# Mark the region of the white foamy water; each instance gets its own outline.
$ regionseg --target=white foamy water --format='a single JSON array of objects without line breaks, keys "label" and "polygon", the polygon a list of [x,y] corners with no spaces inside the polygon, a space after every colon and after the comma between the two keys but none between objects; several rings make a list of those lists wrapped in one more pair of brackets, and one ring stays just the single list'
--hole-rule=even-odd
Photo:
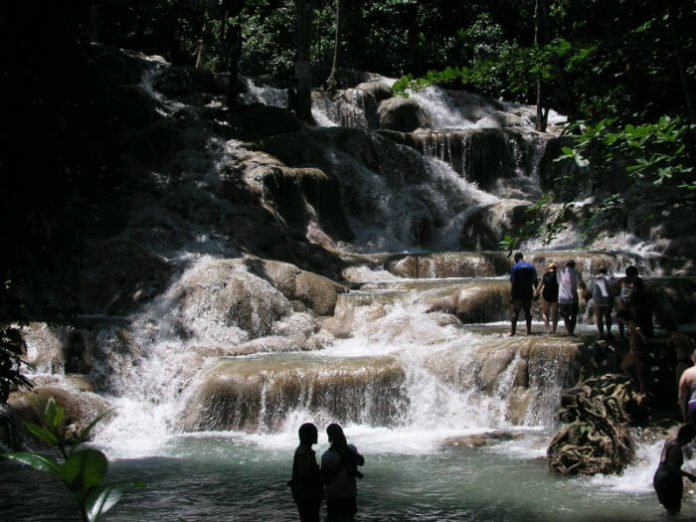
[{"label": "white foamy water", "polygon": [[[363,291],[367,305],[355,307],[351,330],[344,336],[326,333],[305,314],[300,313],[267,282],[244,271],[224,271],[216,265],[225,253],[219,240],[199,229],[195,245],[189,243],[173,258],[182,269],[167,292],[131,318],[135,351],[121,354],[115,332],[107,332],[101,340],[109,357],[99,373],[115,415],[98,430],[96,442],[113,457],[130,458],[177,454],[173,448],[182,440],[222,440],[257,449],[262,456],[278,451],[290,453],[297,443],[297,428],[306,421],[324,426],[333,419],[305,402],[283,413],[277,428],[264,425],[252,432],[237,431],[182,433],[178,422],[193,384],[208,363],[226,355],[226,350],[251,342],[272,350],[281,338],[315,337],[318,350],[249,356],[267,361],[269,369],[278,361],[299,367],[309,359],[308,369],[324,363],[328,369],[347,360],[391,358],[403,369],[403,409],[389,423],[350,421],[343,426],[350,439],[364,454],[387,455],[398,464],[400,456],[445,455],[453,439],[499,431],[514,434],[512,439],[481,450],[501,458],[528,462],[544,456],[553,431],[559,391],[558,368],[547,369],[551,385],[536,392],[547,397],[532,397],[533,407],[519,424],[512,423],[507,416],[506,405],[520,361],[516,356],[503,371],[491,392],[479,389],[475,351],[504,343],[507,323],[493,323],[471,329],[443,320],[443,314],[429,314],[425,291],[401,292],[395,299],[382,299],[400,279],[382,270],[354,268],[348,277],[355,281],[385,283],[383,288]],[[329,159],[360,207],[347,216],[358,238],[345,249],[375,252],[409,251],[421,243],[419,225],[431,226],[432,244],[438,248],[457,248],[458,233],[473,213],[486,206],[498,206],[500,227],[505,226],[505,205],[516,205],[481,189],[455,172],[445,160],[452,157],[446,143],[437,145],[428,159],[406,146],[397,155],[414,169],[374,172],[344,153],[334,151]],[[526,108],[495,107],[470,94],[464,105],[441,89],[432,88],[413,96],[433,118],[436,128],[461,129],[531,125]],[[660,448],[641,447],[639,460],[618,477],[594,477],[592,485],[618,491],[647,493]],[[216,152],[210,167],[198,157],[186,159],[184,172],[197,174],[191,196],[215,186],[226,161],[242,151],[239,142],[207,142]],[[234,277],[249,290],[250,321],[247,326],[231,320],[223,299],[228,279]],[[282,107],[287,105],[287,92],[248,83],[249,101]],[[364,124],[362,99],[356,93],[343,117]],[[345,122],[331,118],[323,109],[312,108],[319,125],[330,126]],[[326,239],[315,220],[311,238]],[[274,308],[278,316],[269,321],[263,311]],[[322,429],[318,449],[329,445]],[[176,109],[159,96],[167,112]],[[152,77],[146,78],[146,88],[152,91]],[[376,149],[377,163],[384,165],[384,159]],[[202,277],[220,269],[219,277]],[[518,111],[506,117],[502,110]],[[375,393],[366,385],[365,394]]]},{"label": "white foamy water", "polygon": [[246,92],[240,95],[242,104],[261,103],[270,106],[282,108],[286,108],[288,104],[288,90],[267,85],[259,85],[251,78],[244,78],[244,83],[246,88]]}]

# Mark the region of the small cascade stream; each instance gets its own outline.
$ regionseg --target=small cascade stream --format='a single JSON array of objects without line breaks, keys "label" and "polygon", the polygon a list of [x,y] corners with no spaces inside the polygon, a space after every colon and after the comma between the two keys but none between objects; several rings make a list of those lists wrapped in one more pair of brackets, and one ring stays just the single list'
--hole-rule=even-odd
[{"label": "small cascade stream", "polygon": [[[239,227],[235,204],[226,199],[232,180],[246,162],[271,163],[274,176],[283,158],[248,157],[253,153],[241,143],[203,126],[188,130],[194,144],[173,156],[170,167],[182,177],[168,187],[162,173],[152,172],[152,178],[166,189],[162,201],[146,201],[139,224],[162,212],[175,234],[160,226],[147,246],[173,267],[164,291],[131,310],[118,324],[103,325],[84,337],[95,356],[87,376],[114,414],[98,427],[93,444],[107,452],[116,478],[139,476],[148,483],[148,491],[126,497],[110,520],[295,520],[295,511],[286,484],[299,426],[312,421],[321,429],[318,447],[319,454],[328,447],[324,427],[331,422],[341,422],[350,441],[366,456],[365,479],[359,484],[360,521],[445,520],[661,520],[650,483],[659,446],[639,446],[637,461],[622,476],[562,479],[551,474],[545,464],[546,447],[558,426],[557,418],[561,389],[576,384],[580,338],[541,334],[542,324],[534,320],[535,335],[510,338],[507,321],[509,263],[503,254],[475,248],[461,253],[461,244],[473,217],[486,212],[486,223],[494,231],[508,223],[515,207],[540,195],[538,168],[547,138],[532,130],[530,108],[498,103],[493,106],[470,94],[466,104],[433,87],[412,97],[427,111],[434,126],[417,130],[401,143],[374,130],[373,99],[357,88],[344,96],[344,104],[315,99],[313,113],[321,127],[304,132],[324,148],[319,163],[336,180],[352,239],[329,239],[318,202],[302,201],[308,216],[305,236],[325,238],[343,262],[343,287],[326,281],[291,264],[267,261],[244,252],[224,234],[226,218]],[[537,244],[535,261],[541,271],[548,259],[577,258],[579,268],[589,274],[598,263],[609,265],[617,273],[641,257],[638,253],[587,254],[573,251],[542,251]],[[24,470],[17,473],[9,496],[14,520],[38,519],[25,491],[36,479]],[[257,168],[233,180],[256,190],[262,206],[289,222]],[[153,59],[143,87],[154,94],[165,118],[195,110],[182,101],[169,100],[153,88],[153,79],[165,64]],[[246,102],[283,107],[287,104],[287,92],[247,82]],[[67,516],[55,483],[39,483],[46,493],[39,520],[63,520]],[[64,368],[34,365],[34,376],[41,379],[61,380]],[[499,157],[484,161],[480,154],[482,138],[495,141]],[[322,307],[320,289],[330,288],[335,304]],[[481,174],[487,167],[501,176],[491,180]],[[581,335],[594,327],[579,325]],[[180,203],[181,216],[170,210]]]}]

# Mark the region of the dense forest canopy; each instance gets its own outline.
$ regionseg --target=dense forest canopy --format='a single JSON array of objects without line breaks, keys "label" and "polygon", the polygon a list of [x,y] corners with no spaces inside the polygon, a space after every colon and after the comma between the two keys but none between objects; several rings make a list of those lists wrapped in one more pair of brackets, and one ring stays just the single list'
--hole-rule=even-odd
[{"label": "dense forest canopy", "polygon": [[[539,107],[538,126],[550,107],[568,116],[572,124],[566,132],[578,139],[563,150],[577,166],[542,203],[572,198],[579,185],[590,185],[605,196],[591,219],[619,219],[639,201],[659,196],[665,204],[693,206],[696,184],[693,177],[696,61],[696,3],[685,0],[510,0],[454,2],[447,0],[351,0],[294,2],[287,0],[91,0],[62,2],[4,2],[0,8],[3,62],[0,80],[5,128],[9,131],[0,162],[3,255],[0,259],[0,320],[5,373],[19,352],[17,336],[9,325],[36,317],[55,319],[69,315],[75,295],[63,292],[59,308],[47,307],[43,298],[58,277],[67,281],[63,288],[78,288],[72,279],[79,270],[81,245],[92,235],[115,233],[125,218],[128,188],[134,174],[119,166],[119,154],[113,138],[126,124],[109,110],[120,92],[94,70],[94,43],[161,55],[171,63],[231,75],[228,99],[232,104],[238,76],[267,76],[285,87],[294,85],[298,55],[297,15],[301,4],[310,8],[309,61],[312,85],[319,88],[335,69],[369,71],[398,78],[397,90],[433,82]],[[616,189],[617,165],[624,178]]]}]

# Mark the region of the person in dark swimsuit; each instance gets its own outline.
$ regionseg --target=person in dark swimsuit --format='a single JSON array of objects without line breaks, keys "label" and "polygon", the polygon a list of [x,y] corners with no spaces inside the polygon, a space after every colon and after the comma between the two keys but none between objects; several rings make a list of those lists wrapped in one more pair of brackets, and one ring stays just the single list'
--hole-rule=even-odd
[{"label": "person in dark swimsuit", "polygon": [[670,515],[679,514],[683,492],[683,481],[681,477],[685,476],[692,482],[696,481],[696,476],[681,469],[684,461],[682,447],[690,443],[696,436],[696,427],[687,423],[679,429],[677,436],[666,441],[663,447],[658,467],[653,478],[653,485],[659,501],[663,505]]},{"label": "person in dark swimsuit", "polygon": [[556,272],[557,266],[555,263],[549,263],[547,270],[544,274],[535,294],[542,296],[542,303],[541,312],[545,327],[547,332],[556,333],[559,315],[558,308],[558,299],[559,289]]}]

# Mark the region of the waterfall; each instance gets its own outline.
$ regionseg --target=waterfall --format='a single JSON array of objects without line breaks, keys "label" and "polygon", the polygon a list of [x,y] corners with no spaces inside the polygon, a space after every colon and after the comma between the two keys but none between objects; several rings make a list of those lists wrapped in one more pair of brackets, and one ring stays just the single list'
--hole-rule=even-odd
[{"label": "waterfall", "polygon": [[258,85],[254,79],[248,77],[243,79],[246,90],[246,92],[240,94],[240,100],[243,104],[260,103],[270,106],[283,108],[287,108],[288,104],[288,90],[286,89],[273,87],[269,85]]},{"label": "waterfall", "polygon": [[[162,451],[178,431],[230,430],[253,434],[294,432],[297,419],[308,416],[320,424],[337,421],[347,425],[407,434],[418,433],[423,444],[438,444],[447,437],[496,429],[532,428],[553,423],[560,388],[574,368],[558,341],[549,346],[539,342],[530,344],[532,356],[524,361],[501,334],[467,331],[441,313],[425,313],[440,287],[396,291],[386,300],[381,290],[345,294],[337,306],[335,315],[316,336],[320,350],[297,351],[300,342],[312,336],[317,324],[294,311],[284,297],[267,282],[247,272],[245,265],[203,256],[177,277],[170,290],[133,322],[130,352],[122,347],[124,340],[114,328],[102,333],[98,341],[105,359],[92,375],[117,409],[117,417],[100,431],[96,442],[118,455],[146,455]],[[246,303],[247,316],[226,313],[234,303]],[[294,336],[282,325],[295,322]],[[238,349],[254,342],[251,353]],[[529,372],[527,387],[519,378]]]},{"label": "waterfall", "polygon": [[[498,187],[501,166],[513,184],[528,180],[518,191],[530,199],[537,191],[535,173],[544,140],[524,131],[523,109],[504,120],[502,104],[491,108],[475,95],[459,100],[433,87],[418,98],[442,130],[413,133],[410,146],[371,129],[366,94],[356,88],[342,96],[346,113],[334,113],[335,122],[360,129],[321,128],[301,131],[308,156],[286,163],[226,137],[225,126],[207,126],[201,108],[167,98],[154,89],[153,77],[167,64],[155,61],[147,68],[143,86],[160,102],[165,120],[190,116],[174,154],[150,173],[154,191],[143,196],[140,211],[133,214],[130,233],[171,269],[167,286],[131,310],[124,323],[102,326],[88,339],[93,356],[88,376],[115,412],[97,431],[95,443],[117,456],[161,455],[182,434],[215,430],[266,440],[294,434],[299,422],[309,419],[321,424],[337,420],[384,443],[412,436],[426,452],[451,437],[494,430],[533,430],[553,425],[560,389],[574,376],[576,343],[558,338],[507,339],[505,300],[507,261],[477,253],[467,260],[459,253],[463,229],[480,226],[471,219],[488,211],[488,226],[496,232],[509,224],[510,208],[519,203]],[[230,230],[241,223],[240,214],[279,218],[277,193],[293,190],[308,220],[306,237],[329,244],[346,264],[344,275],[356,287],[337,296],[335,308],[320,313],[296,295],[304,282],[271,274],[258,258],[243,253]],[[320,208],[310,205],[291,163],[299,169],[310,163],[340,186],[340,211],[356,236],[351,241],[335,241],[321,226]],[[284,107],[284,92],[247,83],[249,100]],[[35,374],[60,373],[64,366],[58,356],[37,363]],[[370,264],[358,260],[389,252],[423,254]],[[296,136],[288,134],[277,139],[291,143]],[[269,190],[282,175],[287,183]],[[501,151],[501,157],[487,158],[490,150]],[[486,121],[496,120],[496,128],[483,128]],[[330,106],[315,105],[328,117]],[[501,127],[514,119],[520,128]]]}]

